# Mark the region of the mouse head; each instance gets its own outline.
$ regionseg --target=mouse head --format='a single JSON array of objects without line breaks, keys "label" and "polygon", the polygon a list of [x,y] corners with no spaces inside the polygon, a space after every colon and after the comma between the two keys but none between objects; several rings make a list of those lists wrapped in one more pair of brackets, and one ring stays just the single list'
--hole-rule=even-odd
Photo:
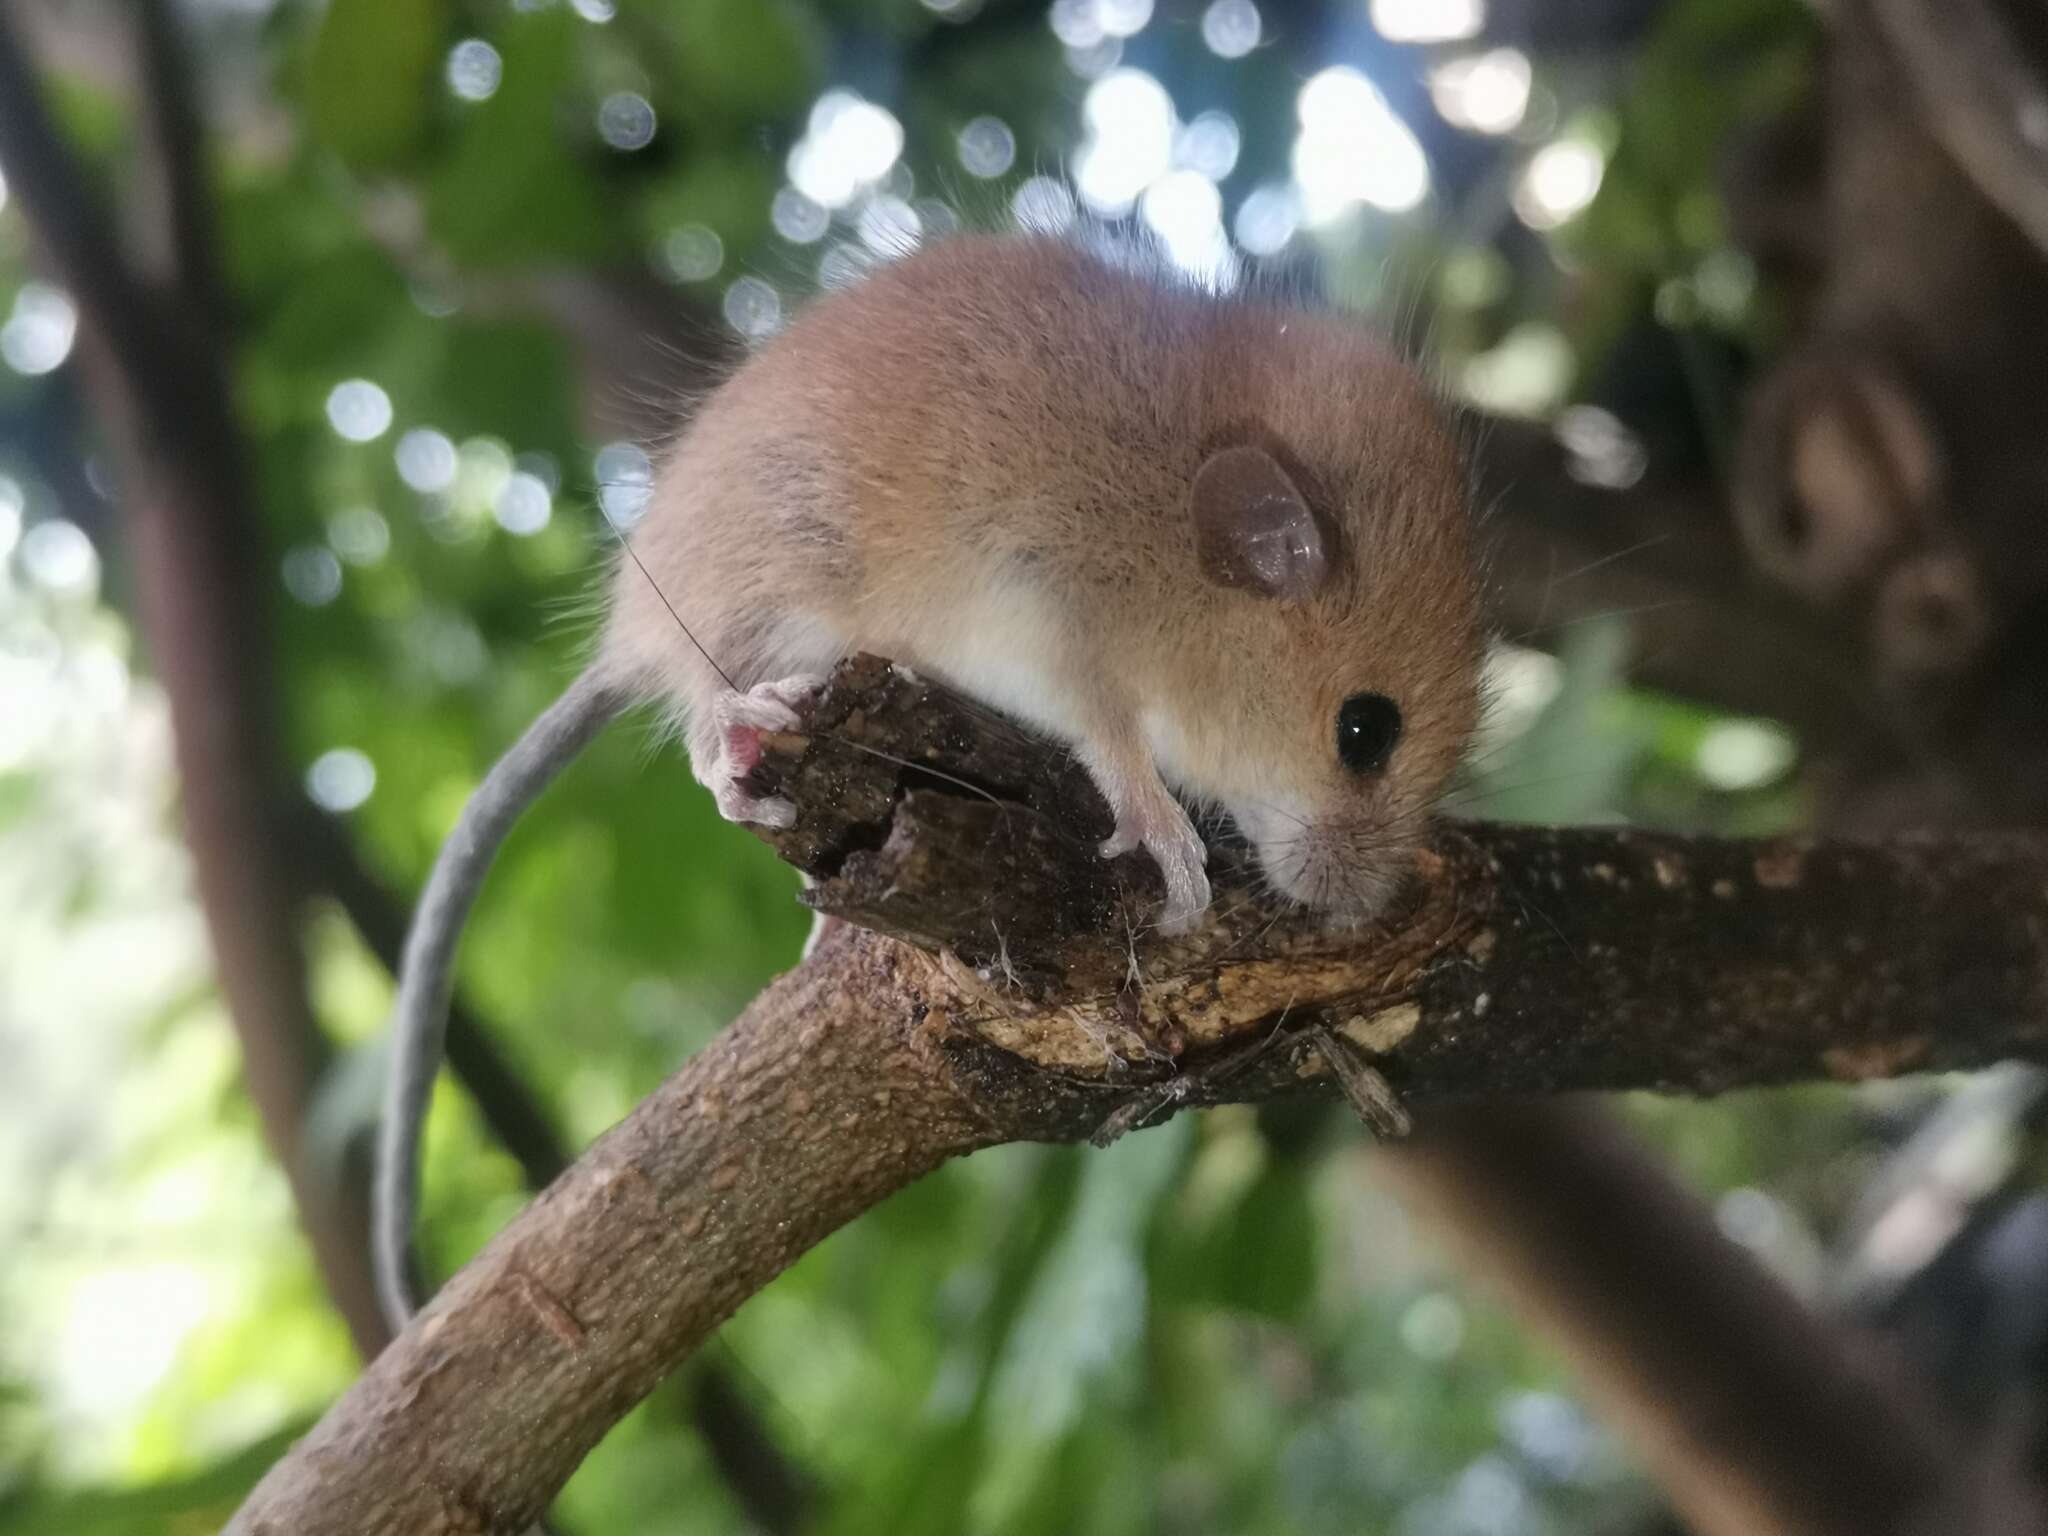
[{"label": "mouse head", "polygon": [[1228,809],[1276,890],[1341,919],[1363,919],[1380,909],[1404,875],[1435,800],[1457,765],[1476,722],[1482,649],[1464,482],[1447,435],[1418,419],[1412,439],[1391,441],[1381,433],[1350,462],[1343,455],[1310,465],[1271,433],[1240,434],[1211,445],[1189,483],[1187,509],[1200,576],[1210,587],[1222,642],[1215,660],[1221,697],[1245,698],[1222,729],[1203,730],[1205,770],[1191,775]]}]

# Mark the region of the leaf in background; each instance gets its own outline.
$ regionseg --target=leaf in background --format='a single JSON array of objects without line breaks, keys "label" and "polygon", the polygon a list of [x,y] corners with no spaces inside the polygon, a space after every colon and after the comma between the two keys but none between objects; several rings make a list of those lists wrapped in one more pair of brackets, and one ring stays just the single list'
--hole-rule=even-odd
[{"label": "leaf in background", "polygon": [[1183,1115],[1089,1158],[1074,1213],[1026,1299],[1004,1345],[991,1385],[990,1412],[1000,1429],[982,1490],[985,1522],[998,1528],[1030,1493],[1072,1431],[1132,1394],[1146,1337],[1147,1282],[1142,1250],[1155,1205],[1181,1171],[1194,1138],[1194,1121]]},{"label": "leaf in background", "polygon": [[0,1499],[0,1527],[13,1536],[162,1536],[166,1533],[217,1528],[291,1444],[312,1427],[309,1423],[296,1423],[255,1442],[194,1473],[123,1488],[89,1487],[65,1490],[28,1490]]},{"label": "leaf in background", "polygon": [[771,120],[799,110],[809,101],[820,73],[824,50],[820,29],[810,12],[785,0],[691,0],[685,5],[638,3],[637,8],[672,41],[666,59],[676,83],[678,105],[689,118],[705,126],[742,126]]},{"label": "leaf in background", "polygon": [[587,106],[574,90],[579,23],[565,6],[553,10],[511,17],[501,33],[502,85],[489,99],[469,109],[455,148],[433,175],[428,195],[429,227],[458,262],[481,268],[514,266],[539,260],[597,260],[613,247],[618,233],[614,213],[591,165],[579,159],[572,145],[591,140],[590,130],[577,135],[572,114]]},{"label": "leaf in background", "polygon": [[358,245],[304,266],[256,339],[255,360],[293,380],[316,386],[321,394],[341,379],[367,371],[392,326],[410,313],[404,281],[385,255],[366,245]]},{"label": "leaf in background", "polygon": [[1509,746],[1453,803],[1460,813],[1495,820],[1556,824],[1610,818],[1625,801],[1629,780],[1646,747],[1635,731],[1615,726],[1603,706],[1625,684],[1630,652],[1630,632],[1625,618],[1602,617],[1571,628],[1561,649],[1562,684],[1554,698],[1523,736]]},{"label": "leaf in background", "polygon": [[1289,1323],[1297,1321],[1313,1296],[1318,1262],[1319,1222],[1311,1196],[1311,1181],[1300,1161],[1271,1160],[1228,1208],[1195,1232],[1168,1231],[1163,1236],[1151,1267],[1160,1301],[1183,1305],[1217,1306]]},{"label": "leaf in background", "polygon": [[359,170],[387,169],[408,159],[421,143],[428,120],[448,21],[446,0],[333,0],[323,18],[312,50],[307,89],[307,115],[314,135]]},{"label": "leaf in background", "polygon": [[520,450],[566,448],[565,434],[574,421],[573,378],[567,345],[559,332],[539,324],[450,322],[445,323],[440,339],[444,347],[436,375],[429,381],[427,397],[435,401],[436,424],[459,439],[479,433],[502,438]]}]

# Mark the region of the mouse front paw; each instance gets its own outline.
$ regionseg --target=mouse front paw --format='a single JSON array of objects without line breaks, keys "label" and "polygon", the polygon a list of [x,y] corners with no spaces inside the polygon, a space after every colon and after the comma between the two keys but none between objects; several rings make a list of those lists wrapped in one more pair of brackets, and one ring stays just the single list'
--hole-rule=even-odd
[{"label": "mouse front paw", "polygon": [[1141,847],[1156,861],[1168,895],[1157,922],[1161,932],[1171,935],[1185,932],[1211,903],[1211,887],[1206,871],[1206,848],[1184,810],[1169,795],[1162,805],[1120,816],[1113,834],[1100,845],[1103,858],[1114,858]]},{"label": "mouse front paw", "polygon": [[824,684],[824,678],[805,675],[764,683],[746,691],[724,690],[712,703],[718,743],[716,759],[700,777],[712,791],[720,814],[731,821],[781,829],[795,824],[795,804],[784,798],[753,795],[742,784],[760,762],[762,734],[797,729],[801,723],[794,704]]}]

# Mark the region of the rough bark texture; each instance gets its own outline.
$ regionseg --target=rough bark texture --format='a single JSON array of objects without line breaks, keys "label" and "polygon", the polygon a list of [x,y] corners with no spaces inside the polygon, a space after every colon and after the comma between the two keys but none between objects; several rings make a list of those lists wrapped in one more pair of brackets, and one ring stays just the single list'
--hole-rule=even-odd
[{"label": "rough bark texture", "polygon": [[811,965],[768,988],[735,1024],[586,1155],[437,1296],[311,1435],[267,1477],[229,1529],[245,1533],[522,1532],[594,1443],[743,1300],[829,1232],[949,1157],[991,1139],[994,1130],[937,1049],[938,1026],[921,1003],[942,978],[912,950],[846,930]]},{"label": "rough bark texture", "polygon": [[[1693,1092],[1824,1075],[1848,1079],[2039,1053],[2048,1038],[2048,849],[2034,839],[1744,843],[1591,831],[1449,826],[1420,858],[1413,891],[1384,929],[1332,933],[1256,901],[1244,866],[1217,850],[1217,906],[1195,933],[1168,941],[1147,927],[1158,896],[1143,861],[1102,865],[1090,849],[1103,810],[1060,753],[869,657],[846,664],[797,733],[770,739],[760,784],[797,800],[797,826],[769,836],[820,880],[810,899],[881,933],[845,926],[563,1178],[448,1287],[253,1496],[232,1529],[247,1532],[520,1530],[599,1436],[753,1290],[827,1233],[952,1155],[1008,1139],[1084,1139],[1122,1109],[1160,1117],[1184,1106],[1328,1089],[1315,1031],[1340,1030],[1414,1100],[1642,1086]],[[1819,1399],[1841,1390],[1829,1347],[1801,1357]],[[1786,1531],[1907,1528],[1799,1525],[1787,1512]],[[1900,1481],[1933,1476],[1905,1453]]]}]

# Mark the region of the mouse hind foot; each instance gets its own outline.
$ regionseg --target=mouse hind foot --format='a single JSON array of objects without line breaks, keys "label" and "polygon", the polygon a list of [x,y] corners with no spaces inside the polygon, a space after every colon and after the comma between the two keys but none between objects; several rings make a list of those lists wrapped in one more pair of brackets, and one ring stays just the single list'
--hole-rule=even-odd
[{"label": "mouse hind foot", "polygon": [[752,795],[743,784],[760,760],[762,735],[801,727],[795,704],[825,684],[824,676],[802,674],[753,686],[745,691],[721,689],[711,701],[709,739],[698,739],[691,756],[698,778],[712,791],[720,814],[730,821],[783,829],[795,823],[796,808],[787,798]]}]

